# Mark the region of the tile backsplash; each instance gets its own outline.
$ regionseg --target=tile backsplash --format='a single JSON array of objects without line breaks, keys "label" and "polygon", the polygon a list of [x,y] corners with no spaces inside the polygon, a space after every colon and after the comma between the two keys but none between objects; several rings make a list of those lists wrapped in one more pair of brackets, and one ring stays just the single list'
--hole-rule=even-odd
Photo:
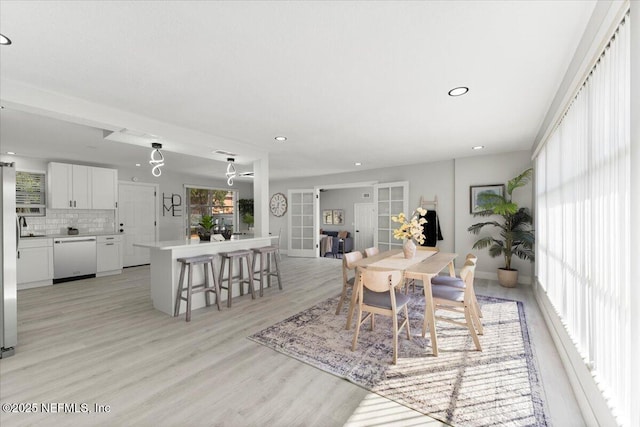
[{"label": "tile backsplash", "polygon": [[67,234],[67,228],[72,227],[77,228],[81,234],[94,233],[106,233],[115,232],[115,210],[82,210],[78,209],[72,210],[47,209],[45,217],[25,217],[27,223],[27,227],[22,226],[22,234],[26,235],[30,233],[37,234],[54,235]]}]

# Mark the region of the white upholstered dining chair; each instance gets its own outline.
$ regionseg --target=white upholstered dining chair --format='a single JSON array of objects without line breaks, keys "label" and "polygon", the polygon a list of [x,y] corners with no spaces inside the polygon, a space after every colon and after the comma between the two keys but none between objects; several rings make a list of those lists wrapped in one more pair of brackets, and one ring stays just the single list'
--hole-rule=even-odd
[{"label": "white upholstered dining chair", "polygon": [[[393,331],[393,356],[392,363],[396,365],[398,356],[398,336],[403,327],[406,328],[407,339],[411,340],[408,310],[408,304],[410,297],[400,292],[404,280],[402,271],[396,270],[376,270],[357,268],[357,281],[356,288],[358,299],[357,325],[355,331],[352,344],[352,351],[356,350],[361,324],[370,319],[372,331],[375,325],[375,315],[379,314],[392,317]],[[403,311],[404,318],[399,324],[397,316],[399,311]],[[369,313],[363,318],[363,312]]]}]

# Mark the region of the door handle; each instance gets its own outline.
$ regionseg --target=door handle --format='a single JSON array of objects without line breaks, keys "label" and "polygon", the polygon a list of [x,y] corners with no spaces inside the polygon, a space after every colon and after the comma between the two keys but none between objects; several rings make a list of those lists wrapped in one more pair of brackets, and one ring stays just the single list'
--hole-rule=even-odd
[{"label": "door handle", "polygon": [[125,231],[123,229],[119,229],[119,233],[120,231],[121,233]]}]

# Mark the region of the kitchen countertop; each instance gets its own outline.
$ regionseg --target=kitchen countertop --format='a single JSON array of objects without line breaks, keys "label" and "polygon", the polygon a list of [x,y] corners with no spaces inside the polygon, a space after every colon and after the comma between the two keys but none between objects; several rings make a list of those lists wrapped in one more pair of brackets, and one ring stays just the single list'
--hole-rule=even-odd
[{"label": "kitchen countertop", "polygon": [[133,246],[154,249],[166,250],[180,248],[206,246],[213,246],[224,245],[225,243],[242,241],[261,240],[266,239],[261,237],[253,237],[241,235],[233,235],[230,240],[218,241],[201,241],[198,239],[183,239],[167,241],[163,241],[144,243],[134,243]]},{"label": "kitchen countertop", "polygon": [[100,232],[98,233],[80,233],[76,235],[63,234],[43,235],[36,235],[32,236],[26,235],[20,236],[20,239],[30,239],[28,240],[37,239],[57,238],[74,237],[105,236],[120,235],[126,233],[108,232]]}]

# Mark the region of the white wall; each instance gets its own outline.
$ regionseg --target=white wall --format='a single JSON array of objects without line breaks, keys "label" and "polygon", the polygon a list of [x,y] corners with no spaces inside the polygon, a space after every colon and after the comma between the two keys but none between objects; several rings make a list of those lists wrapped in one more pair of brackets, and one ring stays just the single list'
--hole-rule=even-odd
[{"label": "white wall", "polygon": [[[300,179],[270,181],[270,193],[280,192],[287,194],[288,189],[312,189],[317,186],[375,181],[380,182],[409,181],[409,205],[412,209],[418,205],[421,197],[431,200],[437,195],[439,201],[438,214],[444,240],[437,243],[440,249],[447,252],[456,252],[461,255],[470,252],[475,238],[466,228],[475,222],[469,211],[469,186],[496,183],[504,183],[531,165],[529,150],[511,153],[479,156],[436,162],[425,162],[411,165]],[[496,278],[496,269],[501,265],[499,260],[490,258],[486,251],[476,252],[479,257],[478,276]],[[283,231],[282,246],[287,247],[287,227],[288,215],[278,218],[270,214],[270,231],[276,234],[282,226]],[[528,207],[532,207],[532,184],[518,190],[514,200]],[[531,274],[531,264],[517,260],[513,266],[522,270],[523,282],[527,283]]]},{"label": "white wall", "polygon": [[[159,184],[158,204],[159,224],[159,240],[171,240],[180,239],[185,237],[186,218],[186,200],[184,188],[185,184],[199,185],[206,187],[234,190],[238,190],[238,198],[253,198],[253,187],[252,182],[242,182],[234,181],[234,185],[230,187],[226,184],[226,179],[210,178],[177,173],[173,171],[164,171],[160,177],[154,177],[145,169],[133,168],[120,168],[118,172],[118,177],[119,181],[132,181],[134,176],[138,178],[137,182]],[[182,207],[180,216],[173,216],[165,210],[163,216],[163,194],[168,197],[173,193],[181,195],[182,199]],[[241,227],[247,227],[243,223]]]},{"label": "white wall", "polygon": [[[468,232],[467,228],[475,223],[486,221],[490,218],[474,217],[470,212],[470,186],[498,184],[505,184],[509,180],[531,166],[530,152],[526,151],[484,156],[455,159],[455,217],[454,222],[456,226],[455,247],[458,254],[463,255],[472,252],[478,256],[478,277],[493,278],[497,268],[504,267],[504,258],[491,258],[488,254],[488,250],[472,250],[474,242],[481,236],[492,234],[492,230],[488,228],[477,236]],[[532,208],[533,185],[531,183],[526,186],[514,191],[513,200],[522,207]],[[529,284],[532,276],[532,263],[513,257],[512,262],[512,268],[519,269],[519,282]],[[462,255],[457,261],[457,265],[461,267]],[[489,275],[479,273],[491,273]]]}]

